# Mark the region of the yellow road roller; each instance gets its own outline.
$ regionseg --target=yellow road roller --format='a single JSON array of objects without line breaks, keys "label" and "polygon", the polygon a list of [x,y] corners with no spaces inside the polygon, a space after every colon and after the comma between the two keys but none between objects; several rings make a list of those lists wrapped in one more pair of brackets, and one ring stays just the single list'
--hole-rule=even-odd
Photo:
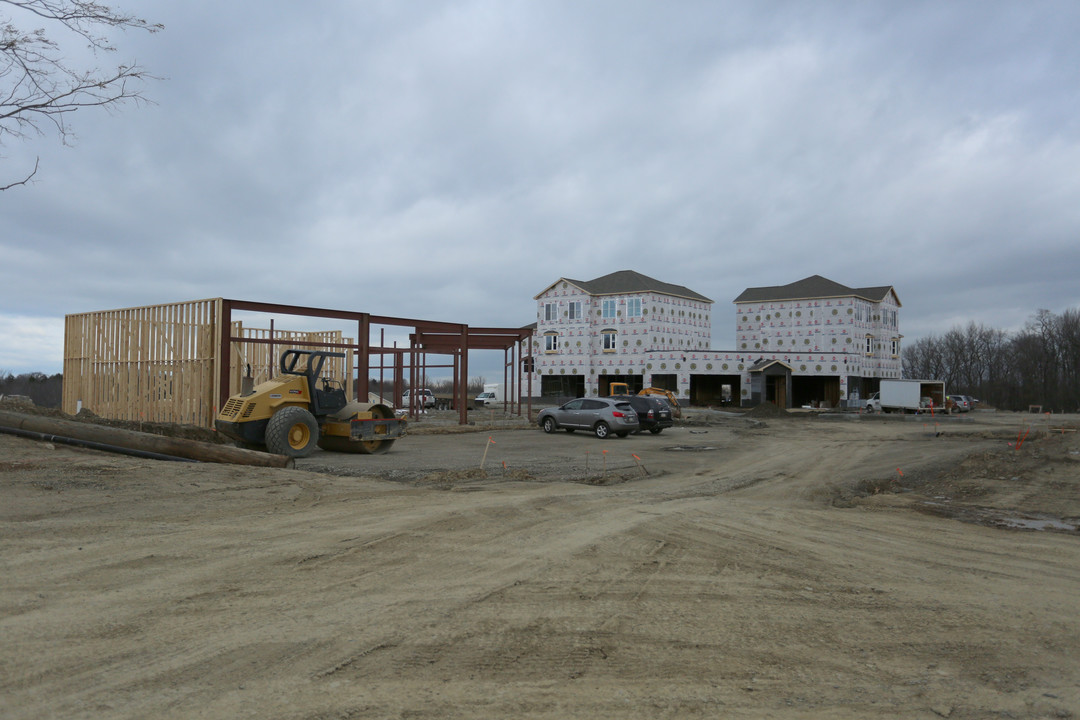
[{"label": "yellow road roller", "polygon": [[254,387],[249,368],[240,393],[229,398],[216,418],[215,427],[220,432],[244,445],[264,446],[269,452],[295,458],[311,456],[317,446],[327,450],[375,454],[386,452],[396,439],[407,434],[407,420],[396,417],[391,408],[383,404],[350,402],[340,382],[321,375],[326,358],[345,357],[344,353],[289,349],[280,358],[280,376]]}]

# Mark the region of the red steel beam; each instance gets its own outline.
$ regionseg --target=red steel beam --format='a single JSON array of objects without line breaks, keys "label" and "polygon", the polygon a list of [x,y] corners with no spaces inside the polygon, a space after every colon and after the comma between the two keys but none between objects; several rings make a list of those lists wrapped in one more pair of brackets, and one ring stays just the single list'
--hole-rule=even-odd
[{"label": "red steel beam", "polygon": [[[379,369],[386,367],[384,355],[390,354],[393,358],[395,392],[399,397],[404,391],[399,387],[405,373],[404,358],[409,353],[409,375],[415,378],[418,359],[425,367],[453,367],[454,396],[459,408],[459,421],[467,424],[468,382],[468,351],[472,349],[491,350],[504,349],[504,368],[506,355],[517,344],[531,336],[533,332],[531,328],[501,328],[493,327],[471,328],[465,324],[376,315],[361,312],[222,298],[219,337],[218,410],[229,396],[230,359],[232,342],[276,344],[274,338],[264,339],[234,337],[231,333],[232,314],[236,311],[244,311],[350,321],[357,323],[358,335],[356,344],[294,342],[293,345],[353,349],[357,352],[356,373],[356,398],[366,400],[369,389],[370,361],[372,355],[380,355]],[[411,348],[373,346],[369,343],[372,325],[412,327]],[[454,361],[449,365],[427,365],[427,353],[451,355]]]}]

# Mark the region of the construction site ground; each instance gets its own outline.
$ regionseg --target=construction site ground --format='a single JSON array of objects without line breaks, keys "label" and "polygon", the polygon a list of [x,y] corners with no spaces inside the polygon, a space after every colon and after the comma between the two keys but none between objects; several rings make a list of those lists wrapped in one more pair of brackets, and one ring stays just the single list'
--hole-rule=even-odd
[{"label": "construction site ground", "polygon": [[464,430],[432,415],[381,456],[317,453],[289,470],[145,460],[0,435],[0,718],[274,718],[302,720],[358,718],[1074,718],[1080,706],[1080,417],[980,412],[950,418],[693,411],[665,433],[600,440],[583,432],[546,435],[535,427],[489,414]]}]

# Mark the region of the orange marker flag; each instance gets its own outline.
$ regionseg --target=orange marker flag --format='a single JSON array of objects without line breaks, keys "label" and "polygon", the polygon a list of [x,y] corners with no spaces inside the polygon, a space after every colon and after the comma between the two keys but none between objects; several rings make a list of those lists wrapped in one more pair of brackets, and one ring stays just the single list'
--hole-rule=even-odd
[{"label": "orange marker flag", "polygon": [[1030,432],[1030,426],[1025,433],[1024,431],[1023,437],[1019,439],[1019,441],[1017,444],[1016,449],[1019,450],[1025,440]]}]

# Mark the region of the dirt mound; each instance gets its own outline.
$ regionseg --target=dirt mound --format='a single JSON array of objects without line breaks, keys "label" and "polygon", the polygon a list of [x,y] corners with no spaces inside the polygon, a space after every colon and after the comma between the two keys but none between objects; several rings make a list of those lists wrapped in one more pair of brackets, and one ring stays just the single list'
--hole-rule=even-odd
[{"label": "dirt mound", "polygon": [[753,417],[757,418],[764,417],[770,418],[785,417],[788,415],[787,411],[770,402],[766,402],[754,407],[744,414],[748,417]]},{"label": "dirt mound", "polygon": [[972,452],[957,461],[934,472],[911,472],[864,480],[840,491],[831,503],[838,507],[850,507],[859,504],[859,498],[890,494],[904,494],[916,511],[982,525],[1017,530],[1043,530],[1080,534],[1080,438],[1073,427],[1059,427],[1056,432],[1044,430],[1028,434],[1024,443],[1001,441],[997,447]]},{"label": "dirt mound", "polygon": [[0,410],[15,412],[26,414],[64,418],[70,417],[57,408],[40,407],[34,404],[31,398],[21,395],[5,395],[0,397]]}]

